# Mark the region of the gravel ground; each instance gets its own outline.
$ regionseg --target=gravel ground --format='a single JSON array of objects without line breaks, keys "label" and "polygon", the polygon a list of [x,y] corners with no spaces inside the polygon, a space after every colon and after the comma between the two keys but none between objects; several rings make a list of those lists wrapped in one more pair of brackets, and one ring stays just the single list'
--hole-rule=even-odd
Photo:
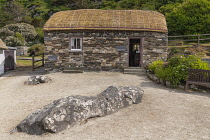
[{"label": "gravel ground", "polygon": [[[98,73],[94,72],[90,72],[81,74],[69,74],[57,73],[47,74],[53,79],[51,83],[42,84],[34,86],[25,85],[23,84],[31,74],[27,72],[14,72],[0,77],[0,110],[1,114],[0,121],[0,139],[3,140],[129,140],[127,139],[136,140],[210,140],[210,93],[186,92],[182,90],[172,89],[154,83],[143,76],[137,76],[111,72],[102,72]],[[130,106],[115,113],[104,117],[91,119],[86,123],[81,125],[77,125],[73,127],[56,134],[45,134],[41,136],[33,136],[23,133],[15,133],[10,136],[9,131],[13,128],[28,115],[45,105],[55,100],[66,96],[75,95],[84,95],[86,96],[95,95],[101,92],[111,85],[118,86],[134,85],[142,88],[145,92],[143,100],[140,104]]]}]

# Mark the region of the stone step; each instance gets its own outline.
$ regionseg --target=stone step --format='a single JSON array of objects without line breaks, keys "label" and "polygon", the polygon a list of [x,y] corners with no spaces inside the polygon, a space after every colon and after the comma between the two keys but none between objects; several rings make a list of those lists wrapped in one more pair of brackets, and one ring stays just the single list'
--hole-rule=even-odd
[{"label": "stone step", "polygon": [[124,72],[144,72],[146,70],[142,69],[124,69]]},{"label": "stone step", "polygon": [[127,71],[122,72],[125,74],[146,74],[146,72],[142,71],[144,72],[139,72]]},{"label": "stone step", "polygon": [[83,73],[84,72],[83,68],[79,67],[78,68],[76,67],[73,67],[69,68],[65,68],[63,71],[63,73]]},{"label": "stone step", "polygon": [[122,73],[125,74],[133,75],[142,76],[146,76],[146,73]]},{"label": "stone step", "polygon": [[145,69],[142,67],[125,67],[127,68],[123,68],[126,69]]},{"label": "stone step", "polygon": [[124,68],[124,72],[122,73],[126,74],[139,75],[146,75],[146,72],[144,68],[140,67],[126,67],[128,68]]},{"label": "stone step", "polygon": [[63,73],[83,73],[83,71],[79,70],[64,70]]}]

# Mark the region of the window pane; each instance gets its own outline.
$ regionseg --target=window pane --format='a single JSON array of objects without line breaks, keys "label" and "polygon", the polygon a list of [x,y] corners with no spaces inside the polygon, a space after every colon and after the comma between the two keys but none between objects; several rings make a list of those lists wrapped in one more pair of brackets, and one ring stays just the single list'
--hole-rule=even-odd
[{"label": "window pane", "polygon": [[82,39],[80,38],[71,38],[71,44],[70,42],[71,46],[70,48],[74,50],[81,50],[82,48]]},{"label": "window pane", "polygon": [[76,50],[77,43],[76,39],[77,40],[75,37],[74,42],[74,47]]},{"label": "window pane", "polygon": [[74,49],[74,38],[71,38],[71,49]]},{"label": "window pane", "polygon": [[80,49],[80,40],[81,39],[77,38],[77,49]]},{"label": "window pane", "polygon": [[77,46],[80,46],[80,39],[78,37],[77,42]]}]

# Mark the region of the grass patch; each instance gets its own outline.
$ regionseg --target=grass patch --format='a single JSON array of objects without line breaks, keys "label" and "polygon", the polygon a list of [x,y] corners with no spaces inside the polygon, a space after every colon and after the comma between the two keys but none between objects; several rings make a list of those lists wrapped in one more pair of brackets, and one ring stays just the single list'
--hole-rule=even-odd
[{"label": "grass patch", "polygon": [[[33,58],[30,56],[15,56],[18,58]],[[37,56],[34,58],[38,59],[42,59],[42,56]]]},{"label": "grass patch", "polygon": [[[168,47],[179,47],[177,48],[184,47],[182,48],[189,47],[198,47],[197,44],[197,43],[183,44],[181,44],[177,45],[179,44],[174,44],[169,42],[168,45]],[[204,44],[200,44],[200,47],[206,47],[210,46],[210,43],[206,43]]]},{"label": "grass patch", "polygon": [[32,66],[32,61],[30,60],[17,60],[17,66]]}]

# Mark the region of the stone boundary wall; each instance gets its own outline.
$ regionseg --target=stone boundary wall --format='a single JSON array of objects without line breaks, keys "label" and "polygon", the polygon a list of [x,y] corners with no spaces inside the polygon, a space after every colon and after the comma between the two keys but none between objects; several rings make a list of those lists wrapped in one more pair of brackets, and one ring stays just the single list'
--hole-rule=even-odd
[{"label": "stone boundary wall", "polygon": [[28,55],[28,51],[29,47],[25,46],[16,46],[17,50],[16,51],[16,55],[19,56],[27,56]]},{"label": "stone boundary wall", "polygon": [[[129,38],[136,37],[140,38],[144,38],[143,47],[144,45],[143,57],[143,61],[144,65],[145,65],[155,60],[159,59],[166,60],[167,56],[167,44],[168,40],[167,33],[149,32],[120,31],[97,31],[91,30],[77,31],[55,31],[45,32],[45,63],[46,61],[45,67],[47,71],[53,70],[54,69],[62,71],[64,68],[71,67],[83,67],[87,70],[109,70],[114,69],[121,70],[126,67],[128,67],[128,60]],[[69,39],[72,37],[82,37],[83,47],[82,51],[78,52],[73,52],[69,51]],[[116,46],[126,46],[127,50],[123,51],[117,51]],[[48,59],[48,56],[53,56],[57,56],[57,59],[53,61]]]}]

